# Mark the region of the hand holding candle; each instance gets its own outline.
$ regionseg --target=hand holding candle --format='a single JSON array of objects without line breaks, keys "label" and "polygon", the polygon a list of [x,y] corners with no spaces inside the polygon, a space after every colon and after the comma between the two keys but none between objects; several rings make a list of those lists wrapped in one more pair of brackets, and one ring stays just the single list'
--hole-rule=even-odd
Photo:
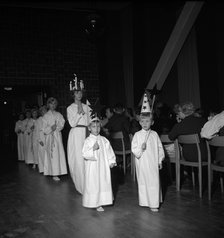
[{"label": "hand holding candle", "polygon": [[93,147],[93,149],[94,151],[99,149],[99,145],[97,141],[96,141]]}]

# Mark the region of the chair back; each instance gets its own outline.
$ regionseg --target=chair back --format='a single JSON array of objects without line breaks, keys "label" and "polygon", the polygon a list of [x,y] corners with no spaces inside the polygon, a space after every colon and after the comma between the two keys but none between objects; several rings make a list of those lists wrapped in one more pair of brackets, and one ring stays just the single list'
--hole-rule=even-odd
[{"label": "chair back", "polygon": [[131,150],[125,150],[125,146],[123,132],[121,131],[117,131],[119,132],[114,132],[110,134],[110,138],[113,140],[119,140],[121,141],[122,149],[123,150],[116,150],[114,149],[115,156],[116,155],[122,155],[123,157],[123,165],[124,175],[126,172],[126,160],[125,155],[127,154],[131,154]]},{"label": "chair back", "polygon": [[111,139],[116,140],[120,140],[122,144],[122,150],[124,153],[125,149],[124,139],[123,132],[121,131],[117,131],[119,132],[112,132],[110,135]]},{"label": "chair back", "polygon": [[183,159],[183,156],[182,149],[180,149],[180,145],[187,144],[195,144],[197,147],[198,157],[198,161],[201,162],[201,154],[200,145],[199,147],[200,140],[198,134],[190,134],[188,135],[182,135],[178,136],[176,140],[175,141],[175,145],[176,145],[175,147],[177,151],[178,160],[179,159]]},{"label": "chair back", "polygon": [[[160,135],[160,138],[161,142],[163,145],[166,157],[168,156],[172,161],[170,162],[175,162],[176,158],[176,152],[175,145],[174,141],[169,139],[168,134],[164,134]],[[174,153],[172,153],[172,155],[167,151],[166,146],[172,145],[170,144],[174,144]]]},{"label": "chair back", "polygon": [[[212,194],[212,184],[211,186],[213,179],[213,171],[224,172],[224,167],[213,163],[211,157],[211,155],[210,146],[219,147],[224,147],[224,136],[216,136],[210,140],[207,140],[207,143],[210,145],[208,149],[209,149],[208,160],[208,196],[209,200],[211,200]],[[224,192],[223,183],[223,179],[220,175],[220,184],[222,193]]]},{"label": "chair back", "polygon": [[[216,136],[210,140],[207,140],[207,142],[210,146],[219,147],[224,147],[224,136]],[[210,166],[211,163],[211,153],[209,145],[208,148],[208,152],[209,150],[208,156],[208,160]]]},{"label": "chair back", "polygon": [[161,142],[165,144],[165,143],[169,144],[170,143],[174,143],[174,141],[170,140],[168,136],[168,134],[162,134],[161,136],[160,134],[160,138]]},{"label": "chair back", "polygon": [[121,131],[117,131],[119,132],[115,132],[111,133],[111,138],[114,139],[123,139],[124,137],[123,136],[123,132]]},{"label": "chair back", "polygon": [[224,147],[224,136],[217,136],[208,141],[209,145],[217,147]]}]

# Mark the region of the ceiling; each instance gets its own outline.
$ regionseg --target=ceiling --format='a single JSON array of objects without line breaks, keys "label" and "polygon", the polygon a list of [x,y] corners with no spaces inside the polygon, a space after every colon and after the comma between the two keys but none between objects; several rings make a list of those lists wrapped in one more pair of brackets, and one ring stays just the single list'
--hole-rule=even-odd
[{"label": "ceiling", "polygon": [[38,1],[34,2],[28,1],[19,1],[21,2],[15,1],[0,1],[0,6],[19,7],[37,8],[54,9],[60,10],[77,11],[84,11],[84,12],[88,11],[90,12],[96,10],[121,10],[121,9],[126,7],[131,4],[131,1],[47,1]]}]

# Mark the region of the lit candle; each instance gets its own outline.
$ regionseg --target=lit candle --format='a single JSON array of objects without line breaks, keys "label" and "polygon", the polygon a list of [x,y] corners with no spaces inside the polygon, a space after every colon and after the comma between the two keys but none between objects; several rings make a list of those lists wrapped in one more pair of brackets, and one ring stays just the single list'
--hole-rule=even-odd
[{"label": "lit candle", "polygon": [[74,79],[75,83],[75,88],[77,91],[77,78]]},{"label": "lit candle", "polygon": [[84,89],[84,85],[83,80],[80,80],[80,87],[82,91]]}]

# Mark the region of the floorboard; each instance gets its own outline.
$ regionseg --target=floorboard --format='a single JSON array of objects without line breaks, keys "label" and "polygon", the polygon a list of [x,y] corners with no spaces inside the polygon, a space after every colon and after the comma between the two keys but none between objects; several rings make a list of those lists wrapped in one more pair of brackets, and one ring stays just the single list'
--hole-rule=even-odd
[{"label": "floorboard", "polygon": [[73,237],[78,238],[83,238],[87,237],[96,238],[135,238],[148,237],[152,238],[163,237],[170,238],[181,237],[185,238],[194,237],[224,237],[224,197],[221,193],[219,188],[216,189],[211,202],[208,201],[206,189],[201,200],[199,197],[197,187],[194,191],[190,182],[185,181],[180,192],[176,192],[174,183],[167,187],[164,201],[159,212],[160,213],[152,213],[148,208],[138,207],[137,184],[132,181],[129,171],[123,184],[119,186],[114,206],[109,206],[105,208],[105,212],[101,213],[97,212],[93,209],[88,209],[81,206],[81,197],[76,191],[69,175],[62,176],[60,182],[55,182],[49,177],[45,177],[22,162],[10,163],[9,165],[1,170],[0,183],[0,238],[13,237],[34,238],[69,238]]}]

